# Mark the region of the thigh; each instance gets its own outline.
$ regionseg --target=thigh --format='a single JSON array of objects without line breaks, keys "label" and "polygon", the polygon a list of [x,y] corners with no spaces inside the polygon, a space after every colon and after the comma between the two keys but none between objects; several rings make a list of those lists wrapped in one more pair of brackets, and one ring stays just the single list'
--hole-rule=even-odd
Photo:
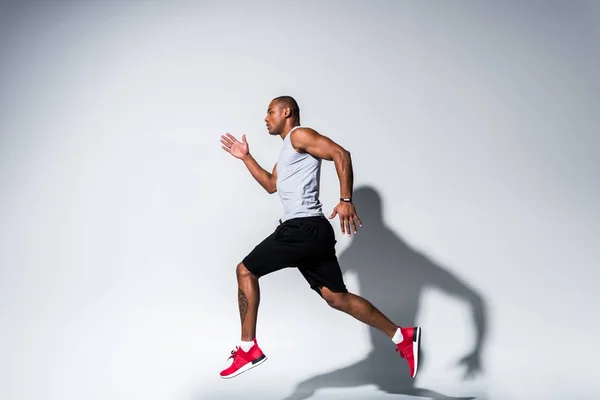
[{"label": "thigh", "polygon": [[256,276],[260,277],[279,270],[290,267],[299,267],[305,263],[308,258],[312,256],[314,245],[301,225],[293,221],[280,224],[275,231],[256,246],[242,261],[246,268]]},{"label": "thigh", "polygon": [[307,230],[311,233],[312,241],[312,249],[308,256],[298,268],[311,287],[320,294],[320,287],[326,287],[334,292],[348,292],[343,280],[343,276],[336,253],[335,247],[336,243],[334,231],[330,223],[325,219],[316,219]]},{"label": "thigh", "polygon": [[337,259],[335,256],[333,258],[320,260],[310,264],[298,268],[312,289],[321,295],[320,288],[325,287],[336,293],[344,293],[348,292],[347,288],[343,279],[343,275]]}]

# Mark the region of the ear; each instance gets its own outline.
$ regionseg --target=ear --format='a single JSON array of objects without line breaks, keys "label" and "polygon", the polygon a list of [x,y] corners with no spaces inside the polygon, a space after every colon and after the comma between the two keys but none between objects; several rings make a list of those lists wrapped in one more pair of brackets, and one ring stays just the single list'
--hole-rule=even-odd
[{"label": "ear", "polygon": [[290,117],[292,113],[290,108],[289,107],[285,107],[283,110],[284,112],[284,116],[285,118],[289,118]]}]

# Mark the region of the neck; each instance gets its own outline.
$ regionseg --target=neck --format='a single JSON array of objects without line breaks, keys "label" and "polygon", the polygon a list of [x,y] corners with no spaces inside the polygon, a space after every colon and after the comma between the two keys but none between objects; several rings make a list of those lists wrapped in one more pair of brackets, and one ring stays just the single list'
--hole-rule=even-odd
[{"label": "neck", "polygon": [[290,123],[285,125],[284,129],[282,134],[280,134],[282,140],[289,134],[292,129],[298,126],[300,126],[300,124],[296,122],[292,123]]}]

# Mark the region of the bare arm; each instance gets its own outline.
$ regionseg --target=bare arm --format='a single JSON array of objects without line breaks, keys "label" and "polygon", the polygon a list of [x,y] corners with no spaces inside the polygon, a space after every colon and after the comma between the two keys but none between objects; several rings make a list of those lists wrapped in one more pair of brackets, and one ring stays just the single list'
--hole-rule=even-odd
[{"label": "bare arm", "polygon": [[318,158],[334,162],[340,183],[340,198],[351,198],[353,190],[353,170],[350,152],[329,138],[316,132],[312,129],[306,128],[300,128],[293,131],[292,143],[295,149],[302,152],[306,152]]},{"label": "bare arm", "polygon": [[249,152],[241,158],[247,168],[256,181],[269,193],[273,193],[276,192],[276,181],[277,177],[276,172],[276,163],[273,168],[273,172],[271,173],[262,168]]},{"label": "bare arm", "polygon": [[[291,133],[292,137],[290,138],[293,146],[297,151],[309,153],[315,157],[334,162],[340,184],[340,198],[352,198],[353,188],[353,173],[352,162],[350,152],[329,138],[309,128],[299,128]],[[358,216],[352,203],[340,201],[340,203],[335,207],[330,219],[339,214],[341,228],[342,234],[346,234],[350,235],[351,231],[357,232],[356,221],[361,226],[363,225]]]},{"label": "bare arm", "polygon": [[241,159],[244,163],[251,174],[260,185],[269,193],[274,193],[276,190],[276,181],[277,177],[276,170],[276,163],[273,169],[273,173],[270,173],[260,166],[250,153],[248,144],[246,140],[246,136],[242,134],[242,142],[239,141],[232,135],[228,133],[221,136],[221,140],[222,148],[236,158]]}]

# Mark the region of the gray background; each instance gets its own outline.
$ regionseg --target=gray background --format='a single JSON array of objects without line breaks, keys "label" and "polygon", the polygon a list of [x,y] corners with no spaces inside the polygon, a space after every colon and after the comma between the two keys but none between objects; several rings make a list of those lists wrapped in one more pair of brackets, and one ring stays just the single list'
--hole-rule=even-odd
[{"label": "gray background", "polygon": [[[0,9],[0,367],[2,399],[156,399],[303,398],[314,392],[313,399],[400,399],[385,391],[441,398],[436,393],[494,399],[597,399],[598,277],[600,219],[599,138],[600,2],[584,1],[194,2],[190,1],[4,2]],[[303,123],[331,137],[353,153],[357,210],[365,225],[356,238],[342,237],[335,219],[338,250],[349,288],[369,298],[399,323],[423,325],[425,362],[417,380],[405,379],[406,367],[388,340],[349,317],[327,307],[294,269],[263,278],[258,338],[270,359],[258,369],[227,382],[217,377],[239,336],[235,266],[250,249],[275,228],[282,209],[276,194],[268,195],[254,182],[242,164],[220,149],[219,135],[246,133],[254,156],[269,171],[275,163],[282,142],[268,135],[263,120],[269,100],[284,93],[299,100]],[[323,211],[329,216],[340,193],[333,163],[324,163],[322,182]],[[481,353],[482,373],[467,381],[457,361],[472,349],[480,331],[485,334]]]}]

